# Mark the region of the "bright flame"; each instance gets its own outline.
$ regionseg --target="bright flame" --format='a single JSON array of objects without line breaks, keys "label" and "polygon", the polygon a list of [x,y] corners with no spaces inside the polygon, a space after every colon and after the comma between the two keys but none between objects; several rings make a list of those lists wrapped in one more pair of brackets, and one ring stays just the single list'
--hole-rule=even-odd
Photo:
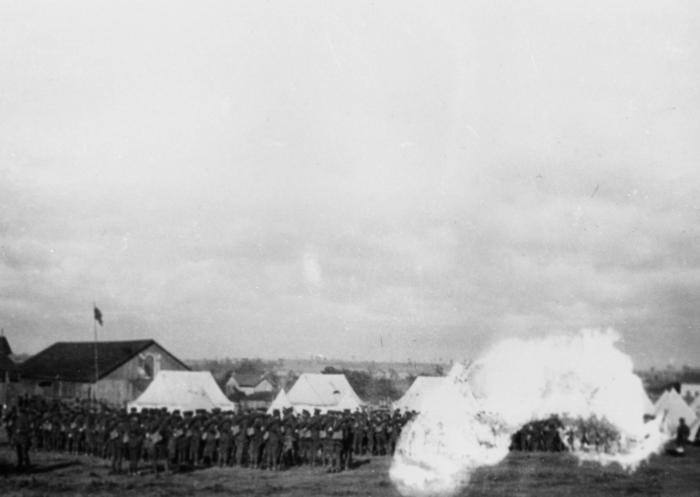
[{"label": "bright flame", "polygon": [[580,460],[595,461],[602,464],[618,463],[627,470],[633,470],[653,453],[658,452],[668,438],[659,420],[644,423],[645,393],[641,380],[634,374],[632,360],[614,346],[620,337],[613,331],[583,330],[575,336],[553,336],[536,340],[513,339],[501,342],[467,369],[456,364],[443,385],[425,397],[418,416],[405,427],[399,441],[390,472],[392,480],[403,495],[414,496],[451,494],[468,483],[472,473],[477,467],[497,464],[507,456],[512,435],[528,422],[557,415],[570,420],[602,419],[619,431],[619,442],[604,452],[598,452],[575,443],[571,450]]}]

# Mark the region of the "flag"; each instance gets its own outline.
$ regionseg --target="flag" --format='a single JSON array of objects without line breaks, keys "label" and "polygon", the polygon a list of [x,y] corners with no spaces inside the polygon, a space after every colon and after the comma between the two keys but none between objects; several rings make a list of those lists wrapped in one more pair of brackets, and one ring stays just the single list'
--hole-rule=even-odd
[{"label": "flag", "polygon": [[94,319],[101,325],[99,326],[103,326],[102,315],[101,311],[95,306],[94,309]]}]

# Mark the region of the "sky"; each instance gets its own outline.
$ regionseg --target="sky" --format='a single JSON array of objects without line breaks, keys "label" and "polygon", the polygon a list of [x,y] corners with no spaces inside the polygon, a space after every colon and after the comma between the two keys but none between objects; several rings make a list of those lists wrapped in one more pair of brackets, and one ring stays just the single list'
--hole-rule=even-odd
[{"label": "sky", "polygon": [[59,340],[93,340],[93,301],[103,312],[100,340],[153,338],[182,358],[323,356],[366,360],[461,360],[472,358],[500,339],[574,333],[581,328],[613,328],[621,334],[621,346],[639,366],[700,365],[700,6],[696,1],[451,1],[265,1],[22,1],[0,3],[0,325],[17,353],[34,353]]}]

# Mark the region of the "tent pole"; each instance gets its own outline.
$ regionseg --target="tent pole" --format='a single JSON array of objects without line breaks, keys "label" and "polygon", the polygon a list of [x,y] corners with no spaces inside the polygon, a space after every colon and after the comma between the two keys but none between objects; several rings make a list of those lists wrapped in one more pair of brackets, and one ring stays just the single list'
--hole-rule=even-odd
[{"label": "tent pole", "polygon": [[[97,321],[93,315],[94,347],[94,368],[95,372],[94,385],[92,391],[92,397],[95,404],[97,400],[96,390],[99,377],[98,364],[98,349],[97,345],[98,341],[97,328]],[[93,314],[96,307],[96,305],[93,301]]]}]

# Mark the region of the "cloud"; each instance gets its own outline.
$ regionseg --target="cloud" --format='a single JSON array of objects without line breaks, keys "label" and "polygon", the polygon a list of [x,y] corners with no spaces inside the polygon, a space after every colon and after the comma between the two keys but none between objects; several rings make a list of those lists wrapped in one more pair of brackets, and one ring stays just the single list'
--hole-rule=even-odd
[{"label": "cloud", "polygon": [[[636,357],[656,364],[670,357],[697,363],[694,337],[698,227],[697,67],[696,8],[680,4],[659,14],[651,2],[618,2],[605,6],[537,2],[527,9],[500,3],[426,10],[420,4],[331,6],[319,3],[283,8],[257,4],[151,4],[134,13],[115,6],[37,9],[30,4],[4,7],[0,23],[0,114],[0,317],[17,350],[34,351],[56,340],[83,337],[92,300],[98,301],[114,337],[154,336],[179,355],[352,355],[381,358],[468,357],[499,337],[608,326],[619,328]],[[386,348],[366,347],[382,336]]]}]

